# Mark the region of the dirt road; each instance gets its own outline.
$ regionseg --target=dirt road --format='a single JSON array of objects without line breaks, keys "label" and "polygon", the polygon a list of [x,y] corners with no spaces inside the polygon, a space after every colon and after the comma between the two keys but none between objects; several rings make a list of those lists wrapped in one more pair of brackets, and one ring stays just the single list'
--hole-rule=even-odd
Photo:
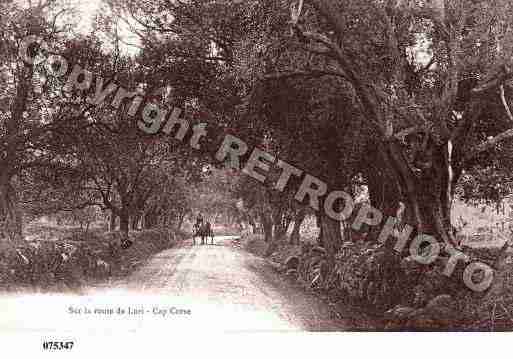
[{"label": "dirt road", "polygon": [[196,317],[193,313],[188,319],[200,328],[213,327],[218,330],[342,330],[347,328],[347,323],[337,318],[335,313],[323,302],[288,283],[284,282],[266,261],[249,253],[238,246],[238,242],[229,237],[217,237],[214,245],[195,245],[189,240],[172,249],[160,253],[131,276],[113,286],[117,288],[146,295],[165,295],[174,301],[178,300],[182,308],[199,309],[204,313]]},{"label": "dirt road", "polygon": [[[155,256],[127,278],[104,283],[101,287],[90,287],[81,296],[64,296],[32,295],[21,298],[2,298],[1,308],[5,310],[2,320],[2,329],[10,328],[29,327],[35,330],[49,330],[57,325],[75,330],[79,328],[89,331],[117,330],[213,331],[287,331],[310,330],[335,331],[361,329],[361,324],[347,318],[342,318],[325,302],[280,277],[264,259],[255,256],[242,249],[229,237],[217,237],[214,245],[192,245],[191,241],[186,241]],[[26,314],[30,321],[23,321]],[[20,305],[24,308],[22,317]]]}]

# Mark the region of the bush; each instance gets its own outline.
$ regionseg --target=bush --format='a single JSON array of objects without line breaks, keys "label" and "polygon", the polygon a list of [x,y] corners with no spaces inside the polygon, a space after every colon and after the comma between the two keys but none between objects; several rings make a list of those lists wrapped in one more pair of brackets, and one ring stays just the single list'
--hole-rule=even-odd
[{"label": "bush", "polygon": [[[385,318],[389,323],[388,329],[395,330],[513,330],[513,258],[509,254],[504,268],[498,269],[492,289],[485,293],[476,293],[467,288],[463,281],[463,274],[466,264],[459,261],[452,275],[448,277],[443,274],[448,258],[442,255],[431,265],[420,264],[410,257],[404,257],[394,251],[390,252],[381,245],[374,242],[345,242],[331,264],[324,249],[305,242],[301,247],[280,243],[271,259],[282,264],[280,268],[287,269],[286,262],[295,255],[300,260],[296,270],[287,272],[289,278],[295,278],[307,288],[312,288],[332,293],[336,297],[358,305],[368,311],[381,315],[386,313]],[[466,251],[472,261],[478,260],[494,267],[500,249],[479,248]],[[246,248],[261,255],[265,250],[265,243],[253,235],[246,242]]]},{"label": "bush", "polygon": [[123,275],[154,254],[171,247],[177,239],[173,233],[155,230],[130,233],[130,238],[134,243],[129,249],[124,250],[119,246],[122,236],[121,232],[110,232],[100,235],[89,233],[74,233],[66,238],[53,241],[44,240],[30,241],[16,245],[6,242],[0,244],[0,289],[10,291],[23,289],[49,291],[66,289],[73,290],[78,290],[89,280],[103,280],[109,277]]}]

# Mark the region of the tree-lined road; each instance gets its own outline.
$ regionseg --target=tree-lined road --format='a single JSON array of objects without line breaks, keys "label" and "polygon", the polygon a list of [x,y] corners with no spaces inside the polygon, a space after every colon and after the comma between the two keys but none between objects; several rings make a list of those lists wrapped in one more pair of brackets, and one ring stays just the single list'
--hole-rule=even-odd
[{"label": "tree-lined road", "polygon": [[190,322],[182,324],[192,329],[239,330],[347,330],[350,325],[347,321],[335,319],[336,315],[327,304],[280,278],[266,261],[241,249],[233,237],[216,237],[214,245],[192,245],[192,240],[185,241],[176,247],[160,253],[130,276],[112,285],[110,290],[128,291],[141,296],[164,296],[174,303],[179,303],[181,307],[191,309],[192,314],[183,319]]},{"label": "tree-lined road", "polygon": [[[193,245],[191,240],[185,241],[173,248],[159,253],[128,277],[86,289],[82,295],[74,296],[52,295],[32,295],[1,298],[2,330],[19,330],[26,329],[51,331],[57,328],[60,332],[65,328],[71,332],[84,331],[97,333],[119,331],[152,331],[207,331],[212,332],[326,330],[332,331],[361,329],[365,326],[363,318],[355,319],[359,314],[347,314],[348,318],[341,318],[323,301],[280,277],[266,261],[245,251],[231,237],[217,237],[214,245]],[[123,314],[116,313],[117,307],[126,310]],[[83,313],[86,306],[93,313]],[[108,313],[111,308],[115,313]]]}]

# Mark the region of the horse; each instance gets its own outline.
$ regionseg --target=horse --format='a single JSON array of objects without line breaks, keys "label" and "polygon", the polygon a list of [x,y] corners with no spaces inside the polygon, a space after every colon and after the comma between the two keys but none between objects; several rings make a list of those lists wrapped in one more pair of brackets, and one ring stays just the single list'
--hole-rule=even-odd
[{"label": "horse", "polygon": [[193,236],[193,241],[194,245],[196,244],[195,239],[197,237],[201,237],[201,244],[208,244],[208,237],[212,238],[211,239],[211,243],[213,246],[214,236],[213,231],[210,222],[206,221],[207,222],[199,222],[199,221],[194,224],[193,231],[194,229]]},{"label": "horse", "polygon": [[208,244],[208,237],[212,238],[211,239],[211,243],[213,246],[214,242],[214,234],[212,228],[212,227],[209,221],[207,221],[204,225],[203,227],[203,231],[204,235],[206,238],[206,244]]},{"label": "horse", "polygon": [[201,222],[197,222],[194,224],[193,231],[193,243],[195,246],[196,242],[195,240],[196,236],[197,236],[202,238],[202,242],[203,242],[203,238],[202,231],[203,224]]}]

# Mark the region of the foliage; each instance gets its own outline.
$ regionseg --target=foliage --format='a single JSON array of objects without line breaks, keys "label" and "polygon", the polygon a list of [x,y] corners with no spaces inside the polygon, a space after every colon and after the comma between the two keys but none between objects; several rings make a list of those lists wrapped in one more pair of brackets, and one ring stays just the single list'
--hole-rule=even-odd
[{"label": "foliage", "polygon": [[154,254],[173,245],[175,241],[175,235],[167,232],[147,231],[131,235],[131,240],[135,243],[129,250],[121,252],[115,249],[119,244],[121,235],[117,233],[108,233],[103,235],[81,234],[55,241],[32,241],[17,245],[2,242],[2,249],[0,253],[0,288],[5,291],[34,290],[50,291],[79,290],[86,280],[105,280],[110,277],[126,273],[133,270],[139,263]]}]

